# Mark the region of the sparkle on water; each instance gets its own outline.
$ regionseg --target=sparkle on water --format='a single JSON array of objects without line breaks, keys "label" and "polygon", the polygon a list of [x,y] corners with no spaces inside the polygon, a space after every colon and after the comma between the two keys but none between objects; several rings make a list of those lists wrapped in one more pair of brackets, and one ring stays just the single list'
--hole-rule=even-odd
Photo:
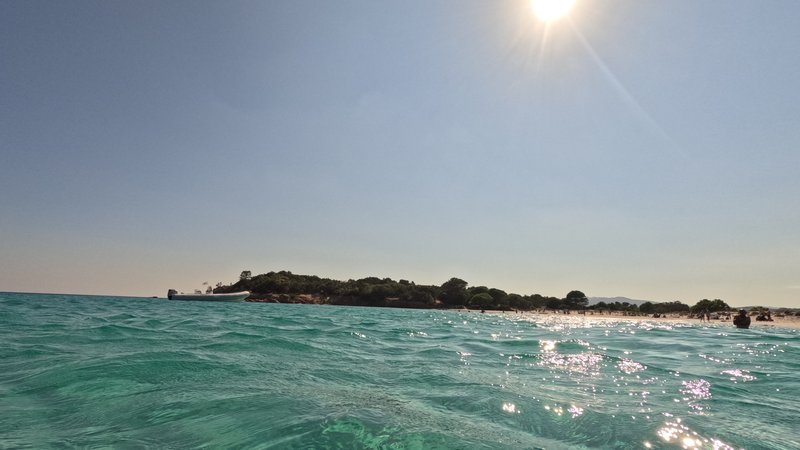
[{"label": "sparkle on water", "polygon": [[799,383],[800,339],[797,330],[777,328],[735,330],[728,323],[671,324],[557,315],[486,314],[444,311],[240,303],[173,302],[151,299],[15,294],[0,295],[0,448],[104,447],[225,448],[549,448],[800,449],[797,426],[800,415]]}]

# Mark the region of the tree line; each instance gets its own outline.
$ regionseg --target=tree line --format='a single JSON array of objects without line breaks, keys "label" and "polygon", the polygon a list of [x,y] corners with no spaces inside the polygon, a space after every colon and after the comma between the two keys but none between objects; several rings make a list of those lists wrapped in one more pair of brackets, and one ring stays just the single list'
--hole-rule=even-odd
[{"label": "tree line", "polygon": [[693,306],[677,301],[659,303],[647,302],[640,305],[626,302],[600,302],[590,306],[586,295],[578,290],[571,291],[562,298],[537,294],[527,295],[508,293],[500,289],[483,286],[469,286],[468,282],[458,278],[452,278],[440,285],[421,285],[409,280],[372,277],[342,281],[310,275],[299,275],[286,271],[271,272],[253,276],[251,271],[246,270],[241,273],[237,282],[227,286],[218,283],[214,292],[225,292],[250,291],[252,299],[262,299],[277,295],[290,302],[299,295],[315,296],[319,303],[428,308],[461,308],[503,310],[593,310],[623,312],[638,314],[693,313],[727,311],[731,308],[723,301],[718,299],[712,300],[703,299]]}]

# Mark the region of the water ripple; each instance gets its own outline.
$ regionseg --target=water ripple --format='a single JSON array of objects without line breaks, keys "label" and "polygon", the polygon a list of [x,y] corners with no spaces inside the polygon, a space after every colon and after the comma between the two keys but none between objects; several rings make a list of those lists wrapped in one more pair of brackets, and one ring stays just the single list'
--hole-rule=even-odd
[{"label": "water ripple", "polygon": [[212,304],[128,298],[0,294],[0,448],[104,447],[405,448],[756,448],[779,449],[800,448],[795,428],[800,414],[797,373],[800,369],[800,338],[795,330],[772,329],[740,333],[722,325],[672,324],[550,315],[481,314],[458,312],[268,304]]}]

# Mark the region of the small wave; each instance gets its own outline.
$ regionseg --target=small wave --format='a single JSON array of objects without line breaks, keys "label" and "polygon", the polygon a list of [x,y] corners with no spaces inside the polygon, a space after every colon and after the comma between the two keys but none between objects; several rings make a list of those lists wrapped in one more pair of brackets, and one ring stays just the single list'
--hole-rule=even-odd
[{"label": "small wave", "polygon": [[[656,433],[682,417],[690,435],[740,448],[789,448],[800,407],[796,394],[800,335],[790,332],[727,333],[723,327],[687,327],[670,329],[619,321],[598,323],[570,318],[536,318],[533,322],[510,317],[432,311],[261,304],[211,305],[120,299],[31,297],[28,302],[1,300],[0,379],[2,445],[29,448],[109,446],[178,447],[244,447],[319,448],[344,447],[537,448],[634,448],[648,441],[653,447],[671,447],[677,440],[665,441]],[[722,439],[716,435],[718,429],[729,430]]]}]

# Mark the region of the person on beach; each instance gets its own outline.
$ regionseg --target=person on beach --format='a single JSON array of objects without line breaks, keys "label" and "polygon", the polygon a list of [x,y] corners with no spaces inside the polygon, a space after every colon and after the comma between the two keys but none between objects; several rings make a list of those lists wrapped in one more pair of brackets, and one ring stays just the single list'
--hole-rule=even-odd
[{"label": "person on beach", "polygon": [[733,322],[736,327],[745,329],[749,328],[751,321],[750,317],[747,314],[746,310],[740,309],[738,315],[734,317]]}]

